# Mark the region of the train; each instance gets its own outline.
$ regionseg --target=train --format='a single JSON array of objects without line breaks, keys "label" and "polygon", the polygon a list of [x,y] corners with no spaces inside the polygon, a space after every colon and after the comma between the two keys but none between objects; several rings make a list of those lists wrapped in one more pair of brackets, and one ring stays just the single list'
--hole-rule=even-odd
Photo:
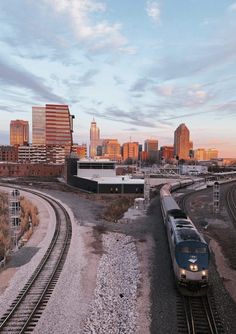
[{"label": "train", "polygon": [[177,286],[183,294],[196,293],[202,293],[204,294],[208,287],[209,283],[209,264],[210,254],[208,245],[191,220],[186,214],[178,205],[172,196],[170,192],[184,186],[190,185],[192,180],[187,180],[183,181],[179,181],[173,184],[165,184],[160,190],[160,196],[161,208],[163,219],[166,229],[175,279]]}]

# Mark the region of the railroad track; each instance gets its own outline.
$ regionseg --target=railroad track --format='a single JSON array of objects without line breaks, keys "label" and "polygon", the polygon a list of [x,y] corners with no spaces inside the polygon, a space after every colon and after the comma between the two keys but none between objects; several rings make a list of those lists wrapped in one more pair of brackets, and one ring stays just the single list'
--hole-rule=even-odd
[{"label": "railroad track", "polygon": [[187,193],[183,195],[182,195],[174,200],[178,201],[177,202],[179,206],[183,211],[187,213],[187,207],[186,202],[187,204],[187,198],[192,194],[194,193],[192,192],[188,193]]},{"label": "railroad track", "polygon": [[43,258],[29,280],[12,303],[7,311],[0,320],[0,333],[31,333],[34,329],[44,310],[58,280],[64,264],[69,248],[72,230],[71,223],[68,213],[58,201],[33,191],[25,190],[40,197],[50,203],[56,215],[56,225],[54,234],[50,244]]},{"label": "railroad track", "polygon": [[[214,297],[209,295],[209,291],[207,295],[196,297],[197,296],[192,297],[179,295],[177,299],[177,307],[178,329],[179,333],[188,334],[203,334],[207,333],[214,334],[220,334],[224,333],[223,327],[218,314],[215,304]],[[190,194],[186,194],[178,198],[178,203],[181,208],[187,213],[187,199]]]},{"label": "railroad track", "polygon": [[217,313],[216,308],[213,306],[215,302],[211,301],[209,295],[198,297],[187,297],[178,295],[177,306],[178,328],[178,333],[185,334],[203,334],[207,333],[212,334],[220,334],[224,333],[222,325]]},{"label": "railroad track", "polygon": [[235,227],[236,227],[236,184],[233,184],[229,189],[227,192],[226,198],[228,210],[230,215],[232,219],[232,221]]}]

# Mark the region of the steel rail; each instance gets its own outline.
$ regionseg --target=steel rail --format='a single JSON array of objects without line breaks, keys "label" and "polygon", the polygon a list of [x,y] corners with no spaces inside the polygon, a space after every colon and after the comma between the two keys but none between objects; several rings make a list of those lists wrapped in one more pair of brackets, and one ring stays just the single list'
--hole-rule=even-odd
[{"label": "steel rail", "polygon": [[234,183],[229,189],[227,192],[226,199],[228,210],[233,222],[234,226],[236,226],[236,186]]},{"label": "steel rail", "polygon": [[[58,270],[58,268],[60,265],[66,250],[67,246],[67,241],[68,241],[70,237],[70,232],[67,228],[65,242],[61,251],[61,253],[58,259],[54,269],[48,282],[41,296],[40,296],[38,301],[27,320],[22,328],[20,332],[20,334],[25,332],[25,331],[29,325],[38,309],[42,303],[49,288]],[[65,216],[68,216],[67,218],[69,219],[69,217],[67,211],[60,205],[64,212]]]},{"label": "steel rail", "polygon": [[[19,323],[17,320],[17,325],[13,323],[12,327],[15,327],[14,333],[21,333],[25,332],[38,308],[42,305],[44,297],[52,284],[53,280],[57,281],[59,277],[56,272],[61,271],[60,266],[62,267],[64,263],[65,257],[69,247],[71,235],[71,225],[68,213],[66,211],[62,205],[57,201],[47,196],[37,192],[26,189],[20,189],[32,193],[40,197],[49,202],[51,206],[52,206],[56,216],[56,226],[53,237],[47,250],[39,264],[24,287],[11,305],[9,309],[0,320],[0,330],[2,334],[11,321],[17,313],[17,311],[27,298],[28,294],[30,295],[30,291],[36,288],[37,292],[32,294],[33,295],[32,299],[38,296],[37,302],[35,299],[32,306],[26,305],[27,309],[32,308],[28,311],[26,316],[23,308],[23,316],[21,311],[19,310],[21,319],[23,317],[22,324],[16,328]],[[61,230],[61,218],[58,212],[58,207],[63,213],[66,224],[64,225],[65,231]],[[53,250],[57,253],[56,248],[58,246],[60,250],[60,255],[56,254],[57,258],[53,258]],[[46,268],[46,264],[50,264],[50,260],[53,267],[51,272]],[[19,188],[10,186],[10,188]],[[37,282],[38,286],[34,287]],[[63,232],[65,236],[61,236]],[[15,317],[19,320],[19,316]],[[47,275],[43,272],[44,269]],[[40,275],[41,275],[41,279],[39,280]],[[47,304],[48,298],[46,302]]]},{"label": "steel rail", "polygon": [[205,311],[206,316],[208,321],[209,327],[211,332],[210,333],[214,334],[218,334],[219,332],[217,326],[217,325],[214,314],[213,313],[211,305],[209,299],[210,298],[206,295],[207,296],[201,297],[203,306]]},{"label": "steel rail", "polygon": [[[185,316],[186,323],[185,326],[184,333],[193,334],[200,334],[204,333],[215,334],[222,334],[224,331],[216,309],[213,310],[214,299],[212,304],[210,300],[208,294],[201,297],[182,296],[183,300],[183,309]],[[186,207],[188,197],[194,193],[185,194],[178,199],[178,205],[182,208],[184,212],[187,212],[187,205]],[[180,324],[179,327],[184,328],[184,324]]]},{"label": "steel rail", "polygon": [[207,295],[206,296],[196,297],[182,296],[183,300],[183,308],[185,316],[186,324],[185,332],[187,331],[188,334],[202,334],[200,333],[218,334],[223,333],[223,329],[221,324],[218,318],[218,314],[213,312],[211,304]]}]

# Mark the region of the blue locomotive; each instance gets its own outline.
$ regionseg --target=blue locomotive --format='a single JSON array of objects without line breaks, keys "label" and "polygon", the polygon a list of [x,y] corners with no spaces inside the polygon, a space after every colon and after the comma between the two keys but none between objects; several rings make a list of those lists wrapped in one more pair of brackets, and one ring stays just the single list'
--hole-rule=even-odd
[{"label": "blue locomotive", "polygon": [[[163,218],[166,228],[172,261],[175,278],[178,287],[183,287],[189,290],[202,290],[208,287],[209,257],[209,249],[207,243],[198,231],[188,216],[181,210],[176,202],[171,195],[172,188],[170,184],[166,184],[161,188],[160,193],[161,207]],[[175,190],[177,187],[175,183]],[[185,187],[187,184],[185,181]]]}]

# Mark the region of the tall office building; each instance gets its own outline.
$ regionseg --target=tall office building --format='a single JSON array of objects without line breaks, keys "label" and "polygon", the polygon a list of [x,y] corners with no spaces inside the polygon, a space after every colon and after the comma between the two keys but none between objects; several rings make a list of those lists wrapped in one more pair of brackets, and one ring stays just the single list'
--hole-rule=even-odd
[{"label": "tall office building", "polygon": [[206,152],[205,148],[199,148],[195,150],[194,151],[194,158],[197,160],[206,160]]},{"label": "tall office building", "polygon": [[114,161],[120,161],[121,159],[121,148],[119,143],[117,139],[103,139],[102,144],[102,156],[105,158],[107,158]]},{"label": "tall office building", "polygon": [[146,139],[144,143],[144,151],[147,152],[147,159],[153,161],[151,162],[156,162],[158,158],[158,140],[154,139]]},{"label": "tall office building", "polygon": [[206,158],[207,160],[216,159],[218,158],[218,150],[214,148],[208,148],[210,149],[206,149]]},{"label": "tall office building", "polygon": [[174,134],[174,156],[179,158],[180,159],[189,159],[189,152],[192,145],[189,138],[190,138],[190,134],[188,129],[185,124],[181,123],[175,131]]},{"label": "tall office building", "polygon": [[87,144],[85,143],[81,143],[83,144],[73,144],[72,148],[72,152],[73,152],[77,155],[79,159],[86,158],[87,156]]},{"label": "tall office building", "polygon": [[45,113],[45,123],[46,125],[45,129],[46,141],[46,145],[62,145],[67,146],[70,153],[72,144],[73,120],[74,116],[70,115],[70,113],[68,105],[60,105],[46,104]]},{"label": "tall office building", "polygon": [[90,130],[90,140],[89,155],[92,159],[93,158],[97,155],[97,148],[100,143],[100,129],[98,128],[96,123],[94,119],[93,120],[91,123]]},{"label": "tall office building", "polygon": [[194,158],[197,160],[206,160],[217,159],[218,157],[218,152],[215,148],[211,149],[199,148],[195,150],[194,151]]},{"label": "tall office building", "polygon": [[10,123],[10,145],[28,145],[29,141],[29,125],[28,121],[20,120],[12,120]]},{"label": "tall office building", "polygon": [[[64,155],[70,154],[73,142],[72,138],[73,126],[73,120],[74,116],[70,114],[68,105],[47,104],[44,106],[36,107],[32,107],[32,141],[33,145],[44,145],[47,147],[47,151],[50,157],[49,161],[53,155],[52,162],[61,161],[62,151]],[[52,148],[58,147],[59,150],[54,149]],[[57,159],[57,155],[61,157]],[[58,154],[58,150],[60,151],[60,154]]]},{"label": "tall office building", "polygon": [[46,132],[45,111],[45,107],[32,107],[32,144],[35,145],[46,145]]},{"label": "tall office building", "polygon": [[160,157],[161,161],[167,162],[171,162],[169,161],[173,160],[174,154],[174,147],[172,146],[162,146],[160,149]]},{"label": "tall office building", "polygon": [[137,161],[139,157],[139,143],[137,142],[126,142],[128,143],[124,143],[122,147],[123,149],[123,159],[124,161],[128,159],[132,159],[133,161]]}]

